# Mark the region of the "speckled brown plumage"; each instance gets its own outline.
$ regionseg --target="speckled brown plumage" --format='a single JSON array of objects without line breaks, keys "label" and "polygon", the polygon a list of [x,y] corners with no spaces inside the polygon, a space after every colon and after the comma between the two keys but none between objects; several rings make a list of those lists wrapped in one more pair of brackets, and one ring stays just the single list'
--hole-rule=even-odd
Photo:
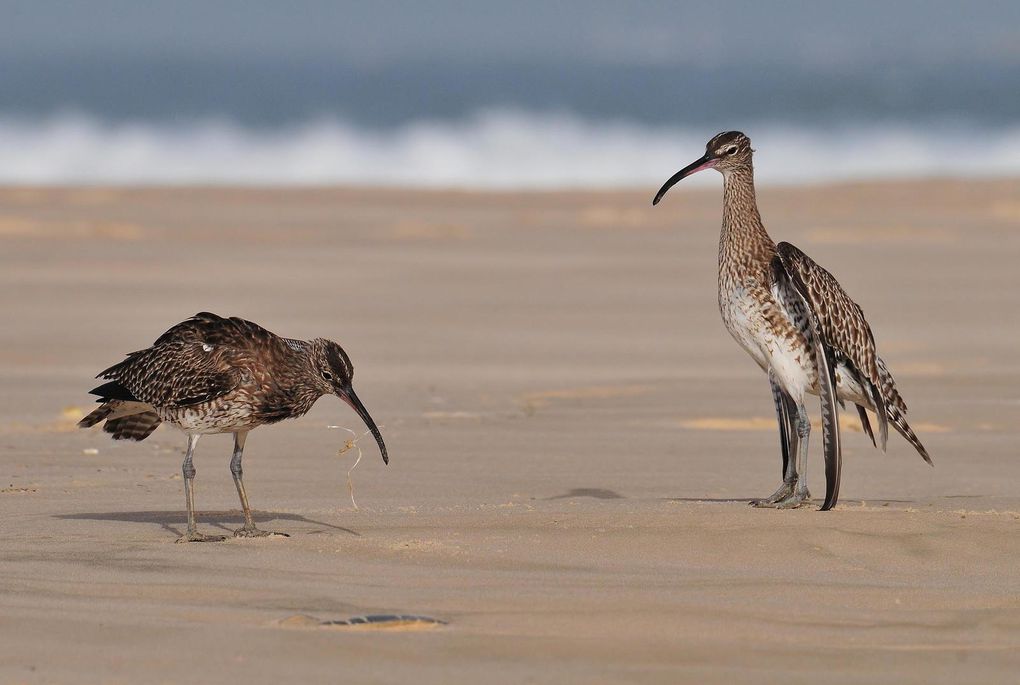
[{"label": "speckled brown plumage", "polygon": [[[736,340],[770,376],[783,438],[784,484],[773,496],[757,503],[770,506],[800,506],[808,497],[805,479],[807,436],[811,432],[803,406],[803,393],[818,394],[822,399],[827,481],[826,510],[835,505],[838,494],[840,451],[837,404],[847,399],[855,403],[867,434],[885,449],[888,423],[893,425],[930,464],[928,453],[907,422],[905,404],[885,364],[878,355],[872,331],[859,305],[851,299],[831,274],[790,243],[775,244],[765,230],[756,203],[750,141],[743,133],[732,131],[719,134],[707,143],[705,155],[669,179],[656,196],[653,205],[679,180],[702,169],[715,168],[724,175],[723,217],[719,248],[719,304],[724,324]],[[876,441],[865,408],[877,414],[880,439]],[[789,457],[798,448],[799,474]]]},{"label": "speckled brown plumage", "polygon": [[352,407],[366,423],[378,443],[384,462],[389,460],[380,432],[353,390],[353,365],[344,350],[335,342],[321,338],[308,341],[282,338],[249,321],[202,312],[170,328],[149,347],[129,354],[125,359],[101,372],[98,377],[109,381],[90,392],[99,396],[100,406],[79,422],[80,427],[89,427],[105,421],[103,429],[115,439],[145,440],[162,421],[174,425],[189,435],[189,449],[183,466],[189,512],[189,540],[209,539],[195,531],[191,485],[195,472],[190,458],[200,434],[232,432],[235,437],[235,453],[231,465],[247,523],[238,535],[259,535],[253,524],[241,480],[241,454],[247,433],[256,427],[305,414],[322,395],[335,394]]},{"label": "speckled brown plumage", "polygon": [[[892,375],[878,354],[874,336],[861,307],[851,299],[831,273],[819,265],[792,244],[781,242],[777,247],[778,257],[788,274],[794,274],[803,283],[811,309],[815,312],[827,345],[832,349],[836,363],[845,365],[856,377],[866,394],[867,408],[875,411],[880,424],[880,442],[884,450],[887,436],[886,422],[891,423],[915,448],[926,462],[932,463],[929,454],[908,424],[906,418],[907,407],[897,389]],[[868,422],[867,415],[862,413],[862,423]],[[865,430],[871,432],[870,425]]]},{"label": "speckled brown plumage", "polygon": [[[251,322],[235,317],[227,318],[203,312],[170,328],[148,348],[128,354],[126,359],[101,372],[98,377],[111,381],[91,391],[105,400],[125,400],[148,404],[159,419],[176,425],[183,430],[203,433],[232,432],[303,415],[322,395],[335,392],[334,382],[322,378],[320,369],[329,369],[337,381],[352,381],[353,368],[345,352],[334,342],[322,339],[303,341],[282,338]],[[86,419],[94,424],[104,411],[102,407]]]},{"label": "speckled brown plumage", "polygon": [[804,284],[810,309],[817,318],[827,343],[852,363],[865,379],[877,387],[880,383],[874,337],[860,306],[850,298],[833,276],[791,243],[782,242],[777,245],[777,255],[783,269]]}]

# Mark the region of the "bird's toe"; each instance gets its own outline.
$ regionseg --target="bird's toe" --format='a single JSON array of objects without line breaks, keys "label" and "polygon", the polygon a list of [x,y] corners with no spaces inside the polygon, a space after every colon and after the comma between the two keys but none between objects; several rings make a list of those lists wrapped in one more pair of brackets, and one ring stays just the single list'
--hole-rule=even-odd
[{"label": "bird's toe", "polygon": [[783,509],[793,509],[805,506],[811,504],[811,496],[809,491],[805,488],[800,488],[794,492],[788,497],[780,501],[775,504],[776,508]]},{"label": "bird's toe", "polygon": [[785,481],[769,498],[751,500],[748,505],[761,508],[777,508],[778,504],[787,500],[795,495],[796,481]]}]

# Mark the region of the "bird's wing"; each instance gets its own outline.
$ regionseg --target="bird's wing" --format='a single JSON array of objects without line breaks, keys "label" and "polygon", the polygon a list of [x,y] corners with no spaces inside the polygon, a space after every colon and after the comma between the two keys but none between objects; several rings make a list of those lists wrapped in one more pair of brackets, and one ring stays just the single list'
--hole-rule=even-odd
[{"label": "bird's wing", "polygon": [[835,376],[835,352],[827,337],[823,317],[799,269],[791,269],[787,266],[783,250],[792,247],[784,242],[777,246],[779,252],[772,262],[773,277],[787,297],[796,298],[807,313],[808,333],[813,341],[821,407],[821,416],[823,424],[823,449],[826,478],[826,495],[821,510],[830,510],[837,503],[841,473],[841,439],[839,427],[838,400]]},{"label": "bird's wing", "polygon": [[[835,356],[835,360],[856,373],[861,386],[868,397],[878,420],[878,443],[884,451],[887,444],[889,423],[911,443],[926,462],[933,463],[925,448],[906,420],[907,408],[885,363],[878,355],[873,334],[860,306],[852,300],[835,278],[794,245],[784,242],[777,245],[779,265],[802,297],[809,311],[817,322],[825,343]],[[863,411],[859,408],[864,428],[874,441],[874,435]]]},{"label": "bird's wing", "polygon": [[168,329],[149,348],[129,354],[126,359],[100,373],[98,377],[112,381],[92,391],[103,397],[131,398],[150,403],[155,407],[181,407],[204,403],[233,391],[245,380],[246,369],[254,369],[257,356],[286,348],[281,339],[258,325],[236,317],[226,318],[207,312],[202,312]]},{"label": "bird's wing", "polygon": [[862,386],[872,402],[877,417],[881,446],[885,449],[888,433],[888,419],[885,406],[889,397],[884,392],[874,337],[860,306],[852,300],[835,278],[830,273],[793,245],[783,242],[777,246],[780,261],[806,302],[809,309],[817,320],[826,343],[833,350],[836,362],[842,362],[857,371]]},{"label": "bird's wing", "polygon": [[126,391],[129,396],[158,408],[185,407],[210,401],[231,392],[243,382],[245,364],[236,351],[222,346],[216,347],[197,341],[177,341],[162,343],[128,355],[126,359],[102,372],[98,377],[110,381],[91,392],[105,398]]},{"label": "bird's wing", "polygon": [[265,349],[283,345],[282,339],[257,324],[238,317],[222,317],[209,312],[201,312],[173,326],[160,336],[152,345],[157,346],[171,342],[198,342],[213,346],[229,346],[236,349]]}]

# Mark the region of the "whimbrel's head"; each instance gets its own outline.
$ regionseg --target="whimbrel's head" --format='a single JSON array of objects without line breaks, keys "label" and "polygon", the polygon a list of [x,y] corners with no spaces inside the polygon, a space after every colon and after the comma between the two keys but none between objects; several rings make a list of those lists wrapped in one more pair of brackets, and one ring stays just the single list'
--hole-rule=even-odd
[{"label": "whimbrel's head", "polygon": [[323,394],[334,394],[349,405],[360,417],[369,429],[377,442],[384,462],[388,464],[388,453],[380,431],[369,413],[355,393],[352,386],[354,371],[350,358],[338,343],[327,339],[317,338],[311,342],[311,359],[314,371],[319,375],[315,380]]},{"label": "whimbrel's head", "polygon": [[729,131],[718,134],[706,144],[706,153],[700,158],[696,160],[669,178],[660,189],[653,200],[652,204],[656,205],[671,187],[684,178],[704,169],[714,168],[724,174],[735,170],[751,168],[753,151],[750,146],[750,139],[744,134],[738,131]]}]

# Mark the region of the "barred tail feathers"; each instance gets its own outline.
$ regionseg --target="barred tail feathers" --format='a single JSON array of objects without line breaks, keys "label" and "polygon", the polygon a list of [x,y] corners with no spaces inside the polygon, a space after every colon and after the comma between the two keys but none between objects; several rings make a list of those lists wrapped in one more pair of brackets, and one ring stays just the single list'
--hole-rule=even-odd
[{"label": "barred tail feathers", "polygon": [[876,363],[881,385],[878,389],[885,402],[885,413],[889,423],[916,449],[925,462],[933,466],[933,462],[926,449],[912,429],[906,419],[907,407],[905,402],[896,387],[895,382],[885,363],[880,357],[876,357]]},{"label": "barred tail feathers", "polygon": [[143,440],[149,436],[162,421],[147,403],[114,399],[106,401],[99,407],[79,421],[78,426],[82,428],[89,428],[105,420],[104,431],[111,434],[114,439],[127,439],[139,441]]},{"label": "barred tail feathers", "polygon": [[905,413],[901,413],[898,407],[887,405],[887,414],[889,422],[917,451],[924,460],[930,465],[934,465],[932,460],[926,449],[908,423],[906,419]]}]

